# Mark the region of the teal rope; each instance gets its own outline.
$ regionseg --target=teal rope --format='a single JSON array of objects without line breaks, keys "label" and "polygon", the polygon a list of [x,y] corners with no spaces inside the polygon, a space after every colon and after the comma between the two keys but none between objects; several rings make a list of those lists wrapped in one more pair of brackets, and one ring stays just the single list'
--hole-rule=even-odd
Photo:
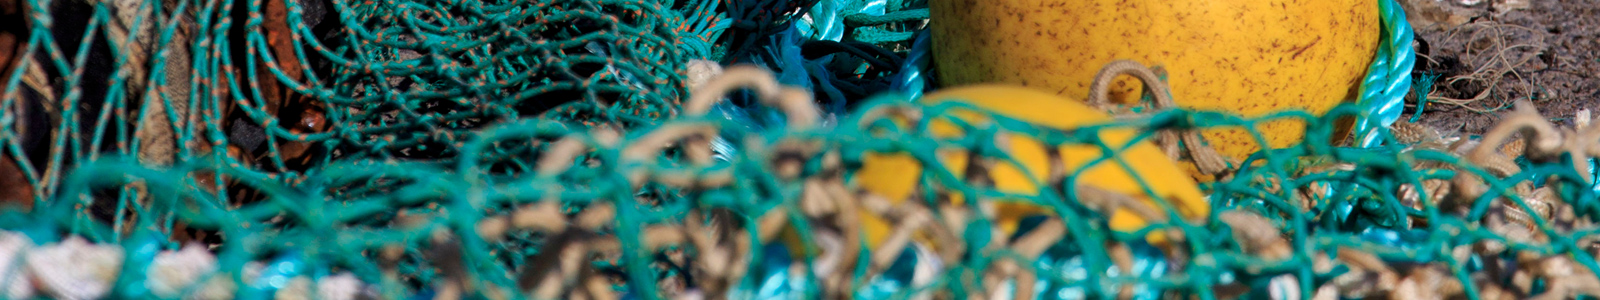
[{"label": "teal rope", "polygon": [[[584,142],[601,148],[602,163],[548,176],[502,179],[486,176],[484,159],[491,158],[495,145],[531,137],[565,136],[575,132],[555,122],[529,120],[490,128],[462,148],[468,155],[450,173],[439,167],[372,162],[332,165],[297,186],[259,182],[272,197],[269,202],[229,211],[210,204],[193,209],[175,205],[180,197],[168,197],[145,211],[179,209],[178,216],[204,226],[222,226],[231,235],[268,235],[268,230],[223,220],[259,221],[287,211],[294,222],[338,232],[333,225],[364,220],[374,213],[425,202],[448,206],[535,203],[553,196],[575,204],[597,201],[621,204],[632,200],[632,187],[615,184],[616,175],[638,170],[668,171],[660,166],[613,160],[620,146],[605,146],[589,138]],[[1307,246],[1288,261],[1264,261],[1218,240],[1230,229],[1223,227],[1184,227],[1195,252],[1213,263],[1195,265],[1178,275],[1098,275],[1071,278],[1059,271],[1037,270],[1052,289],[1083,292],[1088,298],[1114,295],[1113,285],[1140,283],[1151,289],[1202,290],[1222,274],[1272,276],[1297,271],[1303,283],[1310,284],[1310,256],[1346,247],[1366,251],[1388,261],[1431,261],[1463,266],[1446,255],[1431,254],[1426,247],[1373,243],[1359,233],[1319,227],[1312,236],[1299,229],[1294,240]],[[886,129],[853,117],[837,127],[806,131],[743,132],[758,135],[803,137],[838,146],[844,157],[856,157],[866,151],[903,151],[931,154],[932,149],[951,146],[972,147],[993,136],[984,133],[952,140],[932,138],[923,129],[904,129],[884,135],[869,135],[865,132]],[[1439,151],[1411,153],[1379,148],[1373,150],[1341,148],[1359,168],[1322,178],[1304,178],[1283,183],[1283,189],[1299,189],[1315,181],[1362,181],[1358,188],[1378,190],[1395,183],[1419,180],[1423,175],[1371,170],[1408,166],[1406,158],[1446,163],[1483,176],[1491,187],[1507,187],[1532,176],[1497,177]],[[276,233],[269,239],[320,251],[303,253],[304,271],[319,270],[339,256],[359,257],[357,253],[389,242],[425,239],[431,231],[393,228],[339,234],[341,239],[329,240],[319,230]],[[195,166],[168,171],[156,171],[113,161],[94,162],[70,176],[64,191],[75,196],[96,186],[107,186],[131,179],[96,175],[111,171],[151,180],[153,193],[199,199],[209,197],[188,187],[194,183],[183,174]],[[1049,207],[1065,217],[1076,236],[1063,243],[1093,245],[1111,240],[1126,241],[1140,239],[1143,233],[1102,235],[1103,215],[1070,208],[1081,203],[1068,191],[1046,190],[1038,197],[1022,197],[1027,201]],[[1303,112],[1287,112],[1251,119],[1175,110],[1147,118],[1084,126],[1082,133],[1129,126],[1177,126],[1168,120],[1190,119],[1209,126],[1244,126],[1284,118],[1317,119]],[[1419,212],[1437,223],[1413,230],[1434,234],[1418,245],[1436,245],[1447,248],[1481,239],[1497,239],[1497,235],[1485,228],[1454,225],[1480,216],[1482,209],[1463,217],[1441,214],[1431,206]],[[1217,209],[1250,209],[1251,199],[1286,203],[1286,195],[1259,194],[1264,185],[1249,178],[1283,172],[1280,168],[1243,169],[1240,178],[1211,188]],[[770,160],[761,153],[745,151],[721,166],[672,168],[692,172],[729,172],[741,182],[725,189],[772,184],[787,190],[800,182],[776,180],[759,162]],[[998,126],[1017,134],[1037,137],[1046,144],[1097,144],[1084,135],[1053,132],[996,116]],[[484,210],[454,209],[431,227],[470,235],[476,228],[458,225],[483,218]],[[902,97],[882,97],[862,107],[862,111],[893,105],[923,110],[923,115],[942,116],[950,109],[971,109],[962,105],[918,106]],[[367,198],[341,193],[341,186],[365,182],[378,176],[406,181]],[[678,209],[624,212],[627,218],[617,225],[631,228],[671,221]],[[786,192],[772,195],[748,194],[742,204],[722,203],[705,197],[689,207],[786,203],[796,194]],[[1089,252],[1061,257],[1080,257],[1081,262],[1058,262],[1065,266],[1085,266],[1096,271],[1110,267],[1107,253]],[[942,183],[977,194],[1001,196],[986,188],[966,187],[956,174],[938,170],[932,174]],[[289,259],[234,245],[224,248],[223,258]],[[1000,254],[962,262],[954,268],[977,268],[1008,256]],[[933,284],[953,289],[961,284],[959,272],[950,272]],[[1556,252],[1566,240],[1547,245],[1510,244],[1514,248]],[[377,274],[369,263],[356,263],[357,275],[369,280]],[[627,266],[641,266],[650,259],[634,254],[623,260]],[[1348,105],[1323,118],[1336,118],[1359,112]],[[1282,220],[1291,227],[1316,226],[1298,217]],[[1493,192],[1476,203],[1481,207],[1500,200]],[[324,195],[346,200],[317,205]],[[625,146],[643,136],[635,134],[623,140]],[[1458,236],[1438,235],[1450,231],[1464,232]],[[484,269],[480,275],[506,273]],[[700,118],[672,122],[708,122]],[[1330,133],[1318,130],[1312,135],[1324,137]],[[1454,174],[1444,173],[1433,176],[1447,178]],[[64,203],[56,208],[69,208],[73,203]],[[932,155],[917,155],[930,162]],[[735,125],[728,122],[715,122],[721,126]],[[986,239],[974,236],[970,243]],[[230,170],[229,176],[244,175]]]},{"label": "teal rope", "polygon": [[1415,91],[1414,96],[1417,100],[1417,105],[1409,122],[1416,123],[1420,121],[1421,114],[1426,110],[1426,106],[1429,101],[1428,97],[1436,80],[1439,75],[1430,73],[1422,75],[1413,85]]},{"label": "teal rope", "polygon": [[[1415,54],[1412,44],[1414,36],[1402,9],[1395,0],[1378,0],[1383,32],[1376,57],[1368,69],[1368,73],[1360,87],[1362,94],[1356,103],[1367,111],[1357,119],[1353,132],[1357,134],[1359,147],[1376,147],[1387,134],[1387,127],[1398,120],[1403,109],[1405,95],[1411,92],[1411,72],[1415,62]],[[1342,220],[1350,216],[1353,203],[1344,203],[1340,208],[1338,219]],[[1323,193],[1324,197],[1332,197],[1342,188],[1329,185]]]},{"label": "teal rope", "polygon": [[876,26],[894,23],[918,21],[929,19],[930,15],[927,8],[919,8],[890,12],[879,15],[867,14],[856,14],[845,16],[846,23],[855,26]]},{"label": "teal rope", "polygon": [[924,91],[928,89],[926,77],[932,74],[924,71],[929,69],[929,55],[930,33],[926,30],[920,30],[907,55],[904,64],[897,75],[898,79],[892,82],[891,90],[907,94],[909,99],[919,99]]},{"label": "teal rope", "polygon": [[900,24],[912,23],[929,19],[928,8],[910,8],[896,0],[892,3],[887,0],[822,0],[807,13],[811,22],[796,22],[795,26],[804,34],[814,40],[840,41],[846,31],[852,32],[850,38],[855,41],[877,44],[897,43],[911,41],[915,34],[915,29]]},{"label": "teal rope", "polygon": [[1395,0],[1379,0],[1379,7],[1384,30],[1384,35],[1378,49],[1376,58],[1369,68],[1368,73],[1360,88],[1362,92],[1357,102],[1370,109],[1369,115],[1358,121],[1354,130],[1360,138],[1359,145],[1363,147],[1374,147],[1380,142],[1375,131],[1385,128],[1398,120],[1403,109],[1405,95],[1411,91],[1411,72],[1415,64],[1416,55],[1412,46],[1414,34],[1405,16],[1405,12]]}]

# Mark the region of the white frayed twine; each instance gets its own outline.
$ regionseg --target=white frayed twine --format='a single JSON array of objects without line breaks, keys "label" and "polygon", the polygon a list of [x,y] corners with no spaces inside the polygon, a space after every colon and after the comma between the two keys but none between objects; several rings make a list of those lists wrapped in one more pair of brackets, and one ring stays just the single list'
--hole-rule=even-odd
[{"label": "white frayed twine", "polygon": [[[234,298],[239,285],[235,283],[234,273],[221,273],[210,277],[201,287],[183,298],[187,300],[225,300]],[[243,275],[241,279],[247,282],[251,282],[258,278],[261,272],[264,268],[264,264],[252,261],[246,263],[242,271]]]},{"label": "white frayed twine", "polygon": [[23,253],[33,246],[31,239],[24,235],[6,231],[0,231],[0,288],[3,288],[4,296],[8,299],[24,299],[33,298],[35,294],[28,271],[21,263],[24,258]]},{"label": "white frayed twine", "polygon": [[120,247],[116,245],[98,245],[92,244],[79,237],[69,237],[61,243],[42,247],[29,252],[25,260],[33,275],[35,285],[47,294],[59,299],[99,299],[104,297],[112,290],[112,284],[117,278],[124,259]]},{"label": "white frayed twine", "polygon": [[217,270],[217,260],[202,245],[190,244],[178,251],[163,251],[157,255],[146,272],[147,277],[146,286],[155,295],[166,298],[178,297],[188,287],[196,283],[204,276]]},{"label": "white frayed twine", "polygon": [[693,89],[700,87],[706,82],[722,73],[722,67],[715,62],[708,60],[697,59],[691,60],[687,63],[687,73],[686,84],[688,88]]},{"label": "white frayed twine", "polygon": [[325,277],[317,282],[316,298],[310,297],[312,293],[310,289],[310,277],[300,276],[293,279],[283,288],[276,293],[275,299],[282,300],[308,300],[312,299],[331,300],[355,300],[363,290],[363,283],[352,275],[348,273],[341,273],[337,275]]},{"label": "white frayed twine", "polygon": [[330,300],[351,300],[356,299],[363,290],[365,284],[349,273],[339,273],[341,274],[322,278],[318,283],[318,291],[319,299]]},{"label": "white frayed twine", "polygon": [[[225,272],[213,275],[205,281],[203,285],[182,298],[186,300],[221,300],[234,299],[238,288],[234,277],[235,273]],[[264,268],[263,264],[259,262],[247,262],[242,271],[243,275],[241,279],[247,282],[251,282],[256,279]]]},{"label": "white frayed twine", "polygon": [[233,278],[227,274],[219,274],[208,279],[204,285],[183,298],[187,300],[225,300],[234,298],[237,287]]},{"label": "white frayed twine", "polygon": [[1269,283],[1268,292],[1270,299],[1279,300],[1301,300],[1301,296],[1297,276],[1285,274],[1272,278]]},{"label": "white frayed twine", "polygon": [[1588,109],[1581,109],[1576,112],[1575,117],[1575,127],[1579,128],[1583,128],[1587,127],[1591,124],[1592,118],[1591,111]]},{"label": "white frayed twine", "polygon": [[[54,244],[37,246],[24,234],[0,230],[0,299],[28,299],[41,295],[56,299],[102,299],[107,297],[118,279],[125,259],[122,247],[114,244],[94,244],[75,236]],[[216,257],[202,245],[187,245],[178,251],[163,251],[157,254],[144,274],[149,279],[144,283],[154,297],[192,300],[214,300],[233,299],[238,288],[233,272],[221,272]],[[309,285],[309,277],[297,277],[275,295],[277,299],[357,299],[376,291],[348,272],[322,278],[317,283],[314,298]],[[244,282],[252,282],[258,279],[265,268],[261,262],[247,262],[241,271]]]}]

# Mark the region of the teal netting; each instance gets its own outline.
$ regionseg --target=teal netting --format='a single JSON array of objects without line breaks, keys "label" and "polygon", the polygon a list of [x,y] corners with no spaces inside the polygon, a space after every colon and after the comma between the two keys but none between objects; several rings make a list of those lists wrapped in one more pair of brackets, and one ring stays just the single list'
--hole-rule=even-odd
[{"label": "teal netting", "polygon": [[[1597,296],[1593,218],[1600,211],[1591,159],[1600,154],[1600,126],[1557,129],[1529,110],[1519,110],[1486,137],[1457,143],[1396,119],[1410,81],[1410,30],[1394,1],[1382,1],[1387,34],[1359,103],[1320,117],[1291,111],[1254,119],[1178,109],[1062,132],[1007,121],[953,140],[883,122],[890,115],[944,116],[953,105],[925,106],[911,100],[930,88],[922,1],[607,1],[345,1],[341,0],[147,1],[0,0],[0,63],[5,72],[0,198],[12,205],[0,217],[0,298],[257,298],[320,295],[329,298],[673,298],[689,296],[747,298],[846,296],[874,299],[930,293],[962,298],[1030,294],[1040,298],[1244,298],[1335,293],[1347,298],[1501,298]],[[872,208],[902,228],[943,236],[935,250],[920,244],[858,249],[824,237],[860,230],[837,216],[865,198],[851,191],[852,173],[866,152],[910,152],[929,164],[935,147],[963,147],[1002,164],[1006,156],[987,144],[998,130],[1037,137],[1048,144],[1104,145],[1092,132],[1134,126],[1146,140],[1161,130],[1238,126],[1278,118],[1297,118],[1324,125],[1341,116],[1371,117],[1372,143],[1357,147],[1327,144],[1333,127],[1313,125],[1304,144],[1261,152],[1219,182],[1204,184],[1213,213],[1198,222],[1155,223],[1147,229],[1182,228],[1182,241],[1167,249],[1138,242],[1145,232],[1109,232],[1105,214],[1074,188],[1046,189],[1024,200],[1043,205],[1055,216],[1028,221],[1023,232],[997,234],[975,205],[940,205],[938,194],[959,193],[993,199],[999,192],[937,167],[923,175],[935,192],[900,207]],[[765,66],[774,76],[751,92],[701,91],[729,100],[687,115],[691,59]],[[781,247],[775,227],[795,226],[809,242],[806,250]],[[776,83],[811,91],[816,97],[778,97]],[[823,113],[810,119],[791,112],[812,104]],[[711,160],[713,140],[728,146]]]}]

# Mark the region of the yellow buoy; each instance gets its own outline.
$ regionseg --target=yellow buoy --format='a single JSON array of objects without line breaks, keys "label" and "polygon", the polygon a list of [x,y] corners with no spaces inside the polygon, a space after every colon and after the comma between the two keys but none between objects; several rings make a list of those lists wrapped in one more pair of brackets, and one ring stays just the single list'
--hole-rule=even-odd
[{"label": "yellow buoy", "polygon": [[[1323,114],[1341,102],[1357,98],[1359,84],[1378,47],[1381,30],[1377,3],[1369,0],[1203,0],[1189,1],[1107,0],[930,0],[932,55],[938,79],[948,87],[979,83],[1013,83],[1049,91],[1071,98],[1086,98],[1092,78],[1101,67],[1114,60],[1127,59],[1166,69],[1177,105],[1190,109],[1217,110],[1253,117],[1289,109]],[[1209,142],[1224,155],[1241,160],[1261,147],[1243,128],[1220,128],[1202,132]],[[1274,149],[1298,143],[1304,138],[1305,122],[1287,120],[1259,124],[1257,129]],[[1111,100],[1129,104],[1138,99],[1141,83],[1125,76],[1113,84]],[[1335,133],[1348,132],[1348,122]]]},{"label": "yellow buoy", "polygon": [[[1131,170],[1113,161],[1099,159],[1107,155],[1094,145],[1067,145],[1058,148],[1064,169],[1069,174],[1086,167],[1070,184],[1091,186],[1128,196],[1156,208],[1155,199],[1165,199],[1186,218],[1205,217],[1209,212],[1209,206],[1195,183],[1176,163],[1152,143],[1141,141],[1116,155],[1131,166]],[[1067,130],[1090,124],[1101,124],[1111,121],[1111,117],[1079,102],[1034,89],[1007,85],[974,85],[946,89],[925,96],[921,101],[928,105],[949,101],[962,102],[1044,128]],[[920,186],[923,168],[918,161],[906,154],[867,153],[852,182],[861,188],[885,197],[898,206]],[[998,163],[989,172],[997,190],[1035,196],[1040,189],[1032,182],[1045,182],[1050,170],[1049,157],[1040,141],[1022,134],[1009,134],[1006,141],[1008,154],[1017,159],[1022,168],[1010,163]],[[1033,215],[1050,214],[1048,208],[1022,203],[997,203],[995,221],[1003,233],[1013,234],[1022,219]],[[874,246],[886,239],[890,232],[890,224],[864,211],[861,215],[866,244]],[[1126,210],[1117,210],[1109,217],[1112,230],[1129,232],[1146,227],[1146,220]],[[1114,149],[1127,144],[1137,135],[1133,128],[1103,129],[1099,137]],[[941,152],[942,167],[963,175],[967,157],[965,149],[950,149]],[[929,123],[930,134],[943,138],[953,138],[964,134],[960,128],[948,121],[936,119]],[[951,111],[954,116],[974,126],[992,126],[989,120],[977,112],[969,110]],[[1140,182],[1149,186],[1156,198],[1146,192]],[[1161,242],[1159,235],[1151,234],[1151,242]]]}]

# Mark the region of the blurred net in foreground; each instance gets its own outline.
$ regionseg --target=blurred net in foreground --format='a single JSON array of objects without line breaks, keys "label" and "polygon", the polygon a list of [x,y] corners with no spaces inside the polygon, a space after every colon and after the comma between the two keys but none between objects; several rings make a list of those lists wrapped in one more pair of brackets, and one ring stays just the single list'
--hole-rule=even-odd
[{"label": "blurred net in foreground", "polygon": [[[1206,186],[1215,212],[1201,223],[1155,222],[1147,230],[1181,227],[1172,248],[1151,249],[1140,232],[1110,233],[1096,195],[1048,188],[1025,201],[1048,204],[1050,215],[1014,235],[997,234],[976,208],[917,198],[895,207],[855,204],[882,201],[856,192],[846,183],[865,152],[929,153],[938,146],[974,149],[996,133],[979,129],[973,136],[942,138],[882,121],[896,115],[936,118],[957,105],[917,105],[891,95],[879,97],[835,126],[816,126],[805,95],[779,89],[773,80],[729,75],[747,87],[790,114],[791,126],[752,133],[702,114],[709,103],[689,103],[693,114],[632,132],[574,130],[549,120],[523,120],[487,128],[465,141],[458,164],[377,160],[343,160],[319,168],[295,184],[253,181],[266,200],[229,210],[185,173],[208,168],[226,176],[244,176],[240,170],[194,162],[159,171],[110,158],[87,164],[64,179],[60,200],[30,214],[8,213],[1,225],[22,235],[6,235],[0,254],[26,253],[19,273],[46,295],[122,293],[117,296],[226,294],[251,295],[304,295],[316,281],[317,292],[399,299],[414,295],[475,295],[496,299],[519,294],[543,298],[591,298],[728,295],[737,298],[776,293],[761,286],[769,268],[786,268],[790,275],[819,279],[789,292],[841,296],[898,281],[904,294],[923,292],[968,298],[1030,292],[1048,298],[1178,295],[1227,298],[1307,292],[1356,297],[1434,298],[1455,296],[1501,299],[1535,296],[1560,298],[1596,292],[1593,215],[1600,210],[1582,157],[1597,154],[1598,127],[1555,128],[1526,106],[1478,142],[1451,142],[1402,122],[1385,147],[1359,149],[1327,146],[1332,127],[1313,126],[1305,145],[1264,152],[1222,180]],[[904,229],[942,237],[932,255],[940,268],[905,276],[891,274],[907,244],[895,243],[857,253],[822,239],[808,240],[810,246],[838,249],[789,267],[765,263],[781,226],[795,226],[811,236],[855,234],[861,228],[840,221],[857,207],[865,207]],[[211,257],[198,247],[169,252],[162,225],[146,217],[125,236],[112,237],[103,226],[81,223],[71,202],[92,191],[135,181],[148,185],[151,203],[137,208],[142,215],[169,216],[190,226],[216,230],[224,238]],[[1301,118],[1318,125],[1353,112],[1346,106],[1320,119],[1291,111],[1252,121],[1220,114],[1170,110],[1065,132],[998,121],[1004,133],[1031,135],[1050,145],[1103,145],[1081,133],[1132,126],[1146,139],[1163,130],[1244,125],[1272,118]],[[555,139],[533,172],[512,176],[492,176],[486,149],[502,143],[524,143],[539,138]],[[955,179],[943,168],[929,167],[924,177],[934,196],[962,191],[994,196],[993,188]],[[707,133],[735,130],[728,138],[745,149],[727,161],[711,160]],[[105,259],[59,268],[72,253]],[[102,244],[60,239],[69,230]],[[47,246],[23,248],[22,236]],[[994,153],[978,151],[984,159],[1004,159]]]}]

